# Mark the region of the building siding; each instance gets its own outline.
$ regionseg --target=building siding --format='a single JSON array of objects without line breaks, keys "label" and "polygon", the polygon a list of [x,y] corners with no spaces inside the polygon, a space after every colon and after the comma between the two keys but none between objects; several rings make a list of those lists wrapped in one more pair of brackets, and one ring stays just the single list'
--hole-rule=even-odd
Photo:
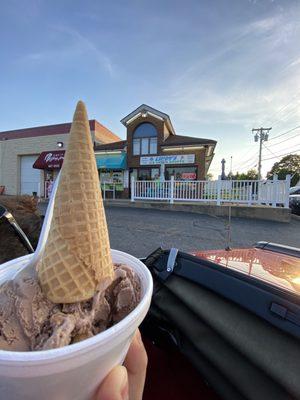
[{"label": "building siding", "polygon": [[[153,124],[156,128],[158,133],[157,144],[157,155],[186,154],[195,154],[195,163],[197,166],[197,179],[201,180],[205,180],[205,156],[206,150],[205,148],[198,150],[173,150],[166,152],[160,147],[165,144],[164,141],[170,134],[164,122],[158,119],[151,116],[147,116],[146,118],[140,117],[133,121],[127,128],[127,141],[128,145],[127,150],[127,162],[129,168],[140,168],[140,156],[133,156],[132,151],[133,133],[136,127],[140,124],[144,122],[148,122]],[[173,165],[168,165],[168,167],[172,167]],[[186,166],[190,166],[189,164],[185,164]],[[179,165],[174,165],[174,167],[178,166]]]},{"label": "building siding", "polygon": [[[43,136],[1,141],[0,144],[0,167],[1,171],[0,176],[0,185],[5,185],[5,194],[12,195],[20,194],[20,157],[24,155],[34,155],[38,156],[42,151],[49,151],[58,150],[57,143],[60,141],[64,143],[64,149],[66,148],[68,141],[68,134],[61,134],[57,135]],[[41,193],[43,193],[43,170],[41,170],[40,175]]]}]

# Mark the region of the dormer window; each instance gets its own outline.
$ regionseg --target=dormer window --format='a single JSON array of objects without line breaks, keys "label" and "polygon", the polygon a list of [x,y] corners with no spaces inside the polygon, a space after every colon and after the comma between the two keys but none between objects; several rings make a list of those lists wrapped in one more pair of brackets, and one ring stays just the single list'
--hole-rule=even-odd
[{"label": "dormer window", "polygon": [[157,131],[154,125],[150,123],[146,122],[141,124],[133,131],[133,155],[140,155],[157,154]]}]

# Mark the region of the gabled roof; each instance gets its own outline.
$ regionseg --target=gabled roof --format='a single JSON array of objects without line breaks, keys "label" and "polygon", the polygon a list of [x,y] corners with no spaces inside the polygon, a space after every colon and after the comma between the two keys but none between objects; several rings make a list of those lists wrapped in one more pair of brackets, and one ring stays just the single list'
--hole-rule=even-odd
[{"label": "gabled roof", "polygon": [[120,140],[120,137],[115,134],[102,124],[96,120],[92,120],[94,123],[94,129],[91,128],[91,130],[94,130],[95,134],[95,139],[98,140],[102,141],[103,143],[107,143],[114,142]]},{"label": "gabled roof", "polygon": [[214,140],[199,138],[186,136],[180,135],[171,135],[167,137],[167,138],[162,144],[162,148],[163,146],[167,146],[192,145],[216,145],[217,142]]},{"label": "gabled roof", "polygon": [[[179,135],[170,135],[161,145],[162,147],[183,146],[203,145],[208,145],[215,146],[217,142],[214,140],[199,138],[185,136]],[[122,141],[114,142],[113,143],[101,144],[95,146],[95,150],[101,151],[110,150],[124,150],[127,145],[127,139]]]},{"label": "gabled roof", "polygon": [[[5,140],[20,139],[24,138],[33,137],[47,136],[61,134],[68,134],[71,127],[71,123],[64,123],[62,124],[58,124],[42,126],[13,130],[0,132],[0,141]],[[96,120],[89,120],[90,129],[95,132],[95,136],[96,140],[100,140],[107,143],[114,141],[121,139],[120,138]]]},{"label": "gabled roof", "polygon": [[144,104],[142,104],[137,108],[129,114],[123,118],[120,122],[125,126],[127,126],[129,121],[140,115],[142,115],[144,112],[154,116],[155,117],[156,116],[165,121],[168,125],[172,133],[175,134],[175,131],[172,125],[169,115],[154,108],[148,105]]}]

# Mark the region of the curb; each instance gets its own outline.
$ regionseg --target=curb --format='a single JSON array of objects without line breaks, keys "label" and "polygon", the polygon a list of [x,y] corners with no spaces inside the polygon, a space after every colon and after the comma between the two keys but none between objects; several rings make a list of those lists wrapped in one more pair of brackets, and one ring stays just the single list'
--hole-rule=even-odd
[{"label": "curb", "polygon": [[[229,205],[224,205],[218,206],[209,204],[181,203],[169,204],[171,203],[153,202],[142,202],[137,201],[133,202],[121,200],[122,201],[105,200],[104,205],[107,207],[121,207],[145,209],[152,209],[166,211],[190,212],[192,213],[203,214],[221,217],[228,217],[229,213]],[[231,217],[273,221],[287,223],[291,222],[291,214],[290,209],[284,208],[275,208],[263,206],[259,207],[239,205],[237,206],[231,206]]]}]

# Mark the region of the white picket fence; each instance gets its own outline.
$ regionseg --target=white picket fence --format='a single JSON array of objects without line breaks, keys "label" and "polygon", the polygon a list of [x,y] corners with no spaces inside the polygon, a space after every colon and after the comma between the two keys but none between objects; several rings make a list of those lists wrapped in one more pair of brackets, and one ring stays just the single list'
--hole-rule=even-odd
[{"label": "white picket fence", "polygon": [[170,180],[160,182],[156,181],[136,181],[133,177],[131,180],[131,201],[140,200],[165,200],[174,203],[175,201],[188,202],[202,202],[215,203],[220,206],[223,203],[240,203],[250,205],[263,204],[270,205],[274,207],[282,206],[287,207],[289,206],[290,175],[284,180],[278,180],[275,175],[273,180],[223,180],[219,179],[214,181],[175,181],[173,176]]}]

